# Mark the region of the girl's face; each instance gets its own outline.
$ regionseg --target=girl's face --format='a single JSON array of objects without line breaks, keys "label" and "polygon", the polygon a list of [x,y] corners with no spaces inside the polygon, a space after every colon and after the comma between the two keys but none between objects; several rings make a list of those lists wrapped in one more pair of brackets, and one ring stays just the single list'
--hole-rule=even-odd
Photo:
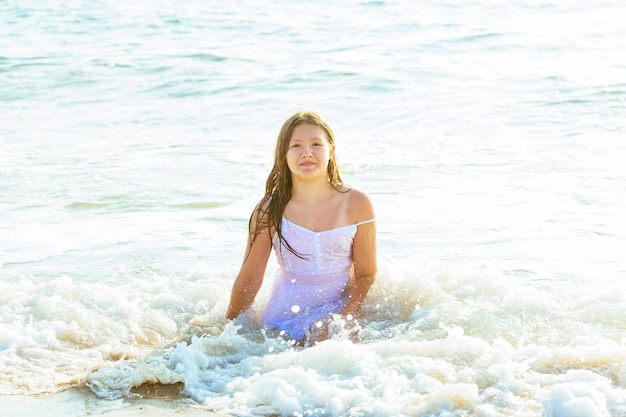
[{"label": "girl's face", "polygon": [[327,171],[328,166],[333,150],[323,130],[313,124],[305,123],[301,123],[293,129],[286,156],[287,164],[293,177],[303,180],[317,179],[320,177],[328,177]]}]

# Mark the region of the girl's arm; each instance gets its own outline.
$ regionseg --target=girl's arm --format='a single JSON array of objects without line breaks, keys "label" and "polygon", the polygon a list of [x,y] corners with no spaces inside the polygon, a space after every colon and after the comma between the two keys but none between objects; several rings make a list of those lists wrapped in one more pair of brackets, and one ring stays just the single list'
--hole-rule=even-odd
[{"label": "girl's arm", "polygon": [[[371,222],[359,225],[353,243],[353,253],[354,275],[348,286],[349,296],[347,304],[341,314],[345,316],[356,313],[361,308],[366,296],[376,279],[377,269],[376,234],[376,222]],[[376,218],[370,201],[364,193],[356,193],[357,220],[362,221]]]},{"label": "girl's arm", "polygon": [[[266,224],[266,222],[257,222],[256,216],[260,215],[258,210],[255,211],[250,222],[250,231],[246,253],[240,271],[233,284],[230,301],[226,315],[227,320],[233,320],[252,305],[258,292],[261,287],[272,246],[270,234],[265,227],[256,234],[256,229],[259,224]],[[254,241],[250,244],[251,239],[256,235]]]}]

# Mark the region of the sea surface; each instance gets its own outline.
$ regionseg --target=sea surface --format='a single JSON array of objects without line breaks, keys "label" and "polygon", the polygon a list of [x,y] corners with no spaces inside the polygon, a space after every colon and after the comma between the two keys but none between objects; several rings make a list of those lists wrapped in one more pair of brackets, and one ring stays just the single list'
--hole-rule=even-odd
[{"label": "sea surface", "polygon": [[[625,417],[626,411],[626,1],[473,0],[220,1],[0,0],[0,395],[41,394],[85,387],[102,399],[130,398],[143,383],[176,384],[199,407],[240,416]],[[224,318],[232,284],[245,250],[248,216],[263,192],[280,124],[302,108],[319,112],[334,127],[344,181],[369,194],[377,211],[379,274],[360,315],[357,339],[341,329],[333,339],[305,349],[264,331],[257,324],[277,266],[273,258],[253,312],[234,324]]]}]

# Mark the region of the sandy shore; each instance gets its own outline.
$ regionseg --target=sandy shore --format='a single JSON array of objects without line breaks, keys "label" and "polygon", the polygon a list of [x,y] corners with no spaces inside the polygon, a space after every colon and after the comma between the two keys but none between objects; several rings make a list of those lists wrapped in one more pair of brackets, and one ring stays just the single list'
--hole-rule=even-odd
[{"label": "sandy shore", "polygon": [[141,397],[129,399],[109,400],[104,400],[97,397],[87,389],[71,389],[61,393],[27,396],[29,395],[8,395],[0,396],[0,408],[3,417],[32,417],[51,416],[78,417],[102,415],[109,417],[148,416],[153,417],[162,417],[177,416],[192,417],[201,416],[226,417],[225,414],[214,413],[205,409],[199,408],[197,403],[190,399],[179,394],[177,388],[168,388],[168,386],[149,385],[141,387],[137,392]]}]

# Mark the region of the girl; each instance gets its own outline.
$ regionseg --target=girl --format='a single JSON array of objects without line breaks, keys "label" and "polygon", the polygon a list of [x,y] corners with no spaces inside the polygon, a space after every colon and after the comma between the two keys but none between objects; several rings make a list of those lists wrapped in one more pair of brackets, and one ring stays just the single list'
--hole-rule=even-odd
[{"label": "girl", "polygon": [[233,320],[252,305],[262,283],[269,256],[273,246],[280,267],[280,271],[262,317],[264,324],[282,331],[291,339],[301,343],[305,341],[314,342],[328,338],[328,325],[334,313],[349,317],[358,311],[376,277],[376,231],[372,204],[364,193],[344,185],[341,179],[335,152],[334,135],[329,125],[314,112],[299,112],[290,117],[282,126],[276,144],[273,167],[266,182],[265,194],[250,217],[248,244],[242,266],[233,286],[226,319]]}]

